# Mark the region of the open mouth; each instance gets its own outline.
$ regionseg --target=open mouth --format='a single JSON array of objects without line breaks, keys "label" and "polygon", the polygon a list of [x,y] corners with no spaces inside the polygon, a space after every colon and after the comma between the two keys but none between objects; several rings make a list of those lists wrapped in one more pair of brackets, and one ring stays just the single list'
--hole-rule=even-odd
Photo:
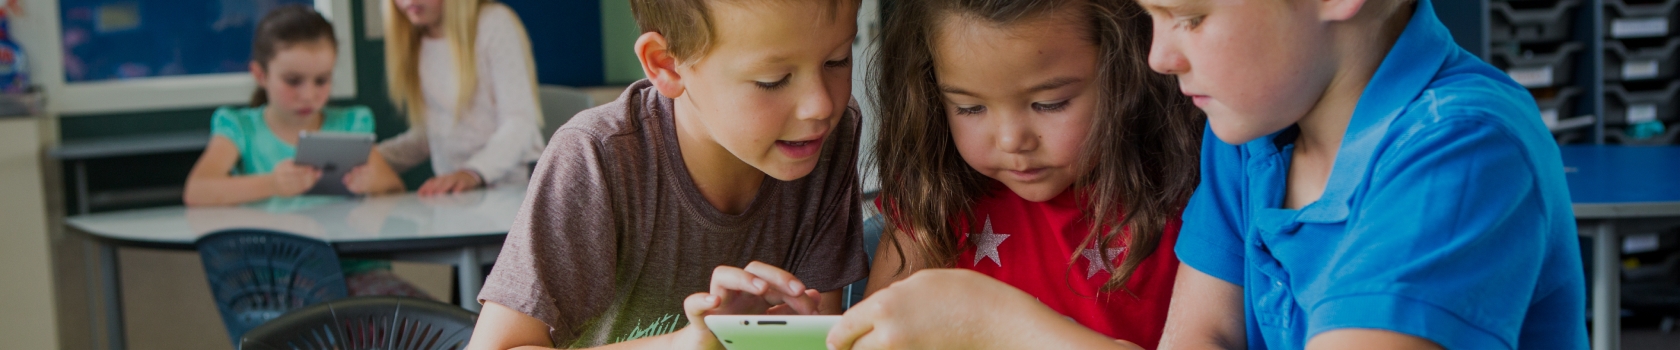
[{"label": "open mouth", "polygon": [[799,141],[776,141],[777,148],[787,156],[793,159],[803,159],[817,154],[820,150],[822,144],[823,138]]}]

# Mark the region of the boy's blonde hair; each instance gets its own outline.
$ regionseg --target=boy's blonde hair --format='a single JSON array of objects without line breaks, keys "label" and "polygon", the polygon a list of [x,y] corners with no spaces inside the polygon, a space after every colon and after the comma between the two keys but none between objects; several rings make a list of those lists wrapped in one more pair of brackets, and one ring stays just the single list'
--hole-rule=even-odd
[{"label": "boy's blonde hair", "polygon": [[[714,27],[707,3],[720,0],[629,0],[635,20],[643,33],[652,32],[660,33],[667,42],[667,49],[674,58],[684,60],[705,55],[715,39]],[[837,15],[841,4],[859,0],[823,0],[828,2],[830,10],[826,15],[830,17]],[[728,0],[738,2],[747,0]]]},{"label": "boy's blonde hair", "polygon": [[[425,101],[421,90],[419,74],[419,48],[423,33],[395,6],[394,1],[385,0],[385,47],[388,93],[392,101],[400,111],[405,113],[411,127],[425,127]],[[470,108],[478,82],[476,51],[476,40],[480,11],[487,6],[503,6],[492,0],[443,0],[441,26],[454,58],[458,86],[456,112],[457,118]],[[529,72],[535,74],[534,60],[531,55],[529,39],[522,24],[516,17],[511,23],[519,30],[517,34],[524,42],[525,61]],[[532,85],[533,99],[537,89]]]}]

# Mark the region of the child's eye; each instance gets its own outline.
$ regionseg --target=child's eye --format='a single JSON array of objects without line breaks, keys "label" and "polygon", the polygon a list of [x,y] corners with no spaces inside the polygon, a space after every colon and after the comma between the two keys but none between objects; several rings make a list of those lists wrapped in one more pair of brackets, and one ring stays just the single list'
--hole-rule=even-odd
[{"label": "child's eye", "polygon": [[852,59],[848,56],[847,58],[839,60],[829,61],[825,62],[825,66],[831,68],[836,68],[847,67],[851,65]]},{"label": "child's eye", "polygon": [[962,106],[956,106],[955,108],[956,114],[961,115],[973,115],[981,113],[985,111],[985,106],[980,105],[966,107]]},{"label": "child's eye", "polygon": [[1192,16],[1184,19],[1179,22],[1178,26],[1183,29],[1192,30],[1196,29],[1201,24],[1204,19],[1204,16]]},{"label": "child's eye", "polygon": [[1051,103],[1033,103],[1032,108],[1039,112],[1056,112],[1065,109],[1069,104],[1069,100],[1063,100],[1063,101]]},{"label": "child's eye", "polygon": [[299,86],[303,84],[303,79],[299,78],[288,78],[284,80],[285,84],[289,86]]},{"label": "child's eye", "polygon": [[782,79],[774,82],[755,82],[755,85],[759,88],[763,90],[769,91],[773,91],[785,86],[792,74],[784,76]]}]

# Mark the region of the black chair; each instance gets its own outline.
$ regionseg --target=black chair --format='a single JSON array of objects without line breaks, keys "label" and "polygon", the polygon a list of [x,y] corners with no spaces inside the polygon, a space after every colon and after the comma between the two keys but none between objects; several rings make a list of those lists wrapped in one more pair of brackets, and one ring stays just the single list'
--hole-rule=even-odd
[{"label": "black chair", "polygon": [[296,308],[347,297],[347,288],[336,252],[325,242],[305,237],[271,231],[250,229],[236,229],[214,233],[199,239],[196,243],[216,303],[232,342],[237,343],[243,333]]},{"label": "black chair", "polygon": [[384,350],[408,350],[461,349],[465,347],[473,331],[477,315],[453,305],[425,299],[390,297],[354,297],[315,305],[295,310],[245,333],[239,344],[240,350],[295,349]]}]

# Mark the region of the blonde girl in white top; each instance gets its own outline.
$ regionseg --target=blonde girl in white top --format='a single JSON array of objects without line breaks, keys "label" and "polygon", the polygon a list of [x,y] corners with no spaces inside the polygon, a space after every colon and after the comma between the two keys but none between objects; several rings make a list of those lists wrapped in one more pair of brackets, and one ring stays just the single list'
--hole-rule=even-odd
[{"label": "blonde girl in white top", "polygon": [[430,158],[435,175],[418,189],[421,195],[459,192],[482,187],[525,183],[529,177],[529,163],[535,161],[544,146],[536,94],[535,70],[526,31],[513,10],[502,4],[486,0],[386,0],[386,55],[389,92],[396,106],[407,114],[411,129],[379,145],[379,150],[396,171],[405,171]]}]

